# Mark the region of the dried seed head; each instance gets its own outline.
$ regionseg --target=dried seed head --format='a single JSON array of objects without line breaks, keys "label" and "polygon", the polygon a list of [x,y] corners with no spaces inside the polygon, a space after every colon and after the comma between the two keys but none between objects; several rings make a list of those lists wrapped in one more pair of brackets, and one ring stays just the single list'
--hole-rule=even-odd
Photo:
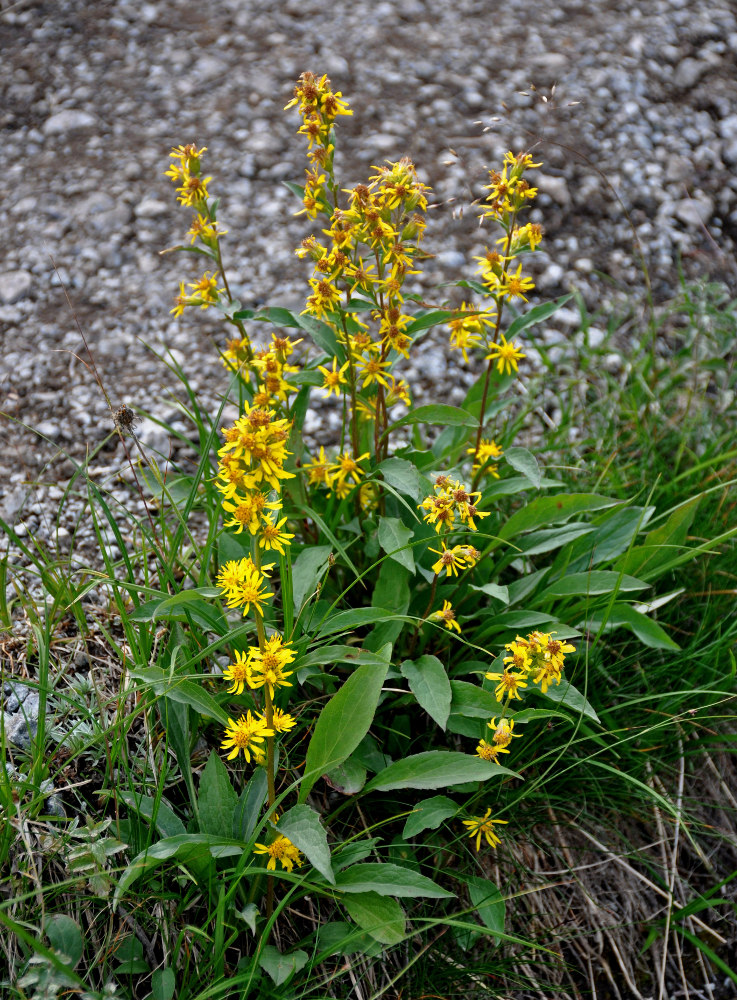
[{"label": "dried seed head", "polygon": [[113,419],[115,426],[119,433],[124,434],[131,432],[135,424],[136,416],[134,412],[124,403],[116,409],[113,414]]}]

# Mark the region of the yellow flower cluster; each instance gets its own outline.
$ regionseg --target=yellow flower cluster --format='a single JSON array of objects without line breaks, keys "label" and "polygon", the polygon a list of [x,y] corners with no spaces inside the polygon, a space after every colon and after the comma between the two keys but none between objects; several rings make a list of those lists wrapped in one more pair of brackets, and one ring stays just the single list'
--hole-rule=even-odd
[{"label": "yellow flower cluster", "polygon": [[255,375],[256,387],[252,401],[255,407],[277,409],[288,402],[289,396],[297,392],[299,387],[286,382],[286,376],[299,371],[299,366],[291,364],[288,360],[294,352],[295,348],[302,340],[294,340],[272,332],[270,343],[264,348],[253,351],[250,339],[246,337],[229,341],[222,355],[223,364],[232,371],[240,372],[247,371]]},{"label": "yellow flower cluster", "polygon": [[[560,683],[566,653],[576,652],[573,645],[554,638],[554,633],[545,633],[534,631],[525,638],[517,636],[515,640],[504,647],[511,654],[503,659],[504,669],[500,672],[490,672],[485,674],[486,679],[498,682],[494,692],[497,702],[504,702],[505,710],[513,700],[523,700],[520,691],[527,687],[530,678],[546,692],[551,683]],[[507,720],[502,717],[498,723],[495,717],[487,724],[493,735],[490,743],[482,738],[475,753],[483,759],[496,761],[500,753],[508,753],[512,739],[521,735],[514,732],[514,719]]]},{"label": "yellow flower cluster", "polygon": [[466,454],[474,455],[475,459],[472,469],[473,474],[481,472],[494,478],[499,479],[498,466],[495,460],[503,456],[503,449],[492,439],[485,439],[481,438],[478,448],[468,448]]},{"label": "yellow flower cluster", "polygon": [[[169,155],[173,162],[165,173],[177,186],[177,199],[182,205],[196,209],[188,234],[191,243],[200,242],[203,252],[217,263],[219,259],[218,240],[226,231],[219,228],[215,214],[215,202],[209,204],[207,186],[212,177],[202,177],[201,158],[208,147],[197,148],[194,143],[175,147]],[[187,307],[199,306],[204,309],[218,303],[225,288],[218,286],[218,278],[207,270],[198,282],[186,284],[191,293],[185,292],[185,282],[180,282],[178,295],[171,313],[179,317]]]},{"label": "yellow flower cluster", "polygon": [[[500,375],[511,375],[517,371],[519,363],[525,356],[514,341],[508,342],[500,330],[504,301],[527,300],[526,294],[535,287],[532,279],[522,273],[522,261],[513,268],[513,263],[519,255],[535,251],[542,240],[542,227],[533,223],[517,225],[519,213],[529,206],[538,192],[524,177],[526,170],[542,166],[526,153],[515,154],[507,152],[501,172],[491,171],[480,218],[497,221],[504,233],[496,243],[500,249],[487,247],[481,256],[473,258],[477,263],[483,289],[493,300],[494,306],[479,308],[465,302],[449,324],[451,349],[460,350],[466,363],[469,350],[482,349],[486,361],[495,367]],[[480,470],[484,464],[476,453],[474,471]],[[487,466],[487,474],[496,474]]]},{"label": "yellow flower cluster", "polygon": [[475,521],[489,516],[489,512],[478,511],[476,504],[480,496],[480,492],[471,490],[460,482],[442,475],[437,477],[434,486],[434,494],[425,498],[418,508],[427,511],[422,518],[428,523],[434,525],[436,533],[456,531],[456,518],[471,531],[478,530]]},{"label": "yellow flower cluster", "polygon": [[369,458],[368,451],[355,458],[349,449],[339,454],[333,460],[329,460],[322,445],[319,454],[303,465],[307,475],[308,485],[322,486],[340,499],[344,499],[351,494],[355,487],[359,485],[361,498],[369,502],[375,488],[372,483],[361,483],[366,471],[358,464]]}]

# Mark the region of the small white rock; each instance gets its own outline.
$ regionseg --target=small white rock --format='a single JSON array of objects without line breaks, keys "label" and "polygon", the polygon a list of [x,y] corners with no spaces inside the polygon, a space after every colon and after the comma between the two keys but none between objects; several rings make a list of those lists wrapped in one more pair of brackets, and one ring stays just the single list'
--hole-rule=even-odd
[{"label": "small white rock", "polygon": [[64,109],[50,116],[43,125],[43,131],[46,136],[61,135],[73,130],[84,128],[94,128],[97,124],[97,119],[91,114],[85,111],[70,109]]},{"label": "small white rock", "polygon": [[7,305],[14,303],[26,296],[32,287],[32,276],[28,271],[22,270],[13,270],[0,275],[0,302]]}]

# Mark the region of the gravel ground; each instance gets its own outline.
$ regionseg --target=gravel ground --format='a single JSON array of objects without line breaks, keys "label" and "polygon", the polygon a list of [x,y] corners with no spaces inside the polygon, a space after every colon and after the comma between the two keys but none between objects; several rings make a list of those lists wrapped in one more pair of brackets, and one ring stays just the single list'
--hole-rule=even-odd
[{"label": "gravel ground", "polygon": [[[190,215],[175,203],[172,185],[163,175],[171,145],[192,141],[208,146],[214,193],[221,194],[232,285],[244,305],[270,303],[302,308],[307,274],[292,251],[309,229],[282,180],[301,178],[305,162],[295,114],[281,111],[301,70],[325,72],[353,104],[354,118],[340,120],[340,158],[346,184],[360,181],[374,162],[409,154],[435,192],[426,247],[435,253],[418,288],[474,274],[472,258],[483,246],[474,211],[464,211],[506,149],[537,145],[544,163],[534,215],[550,235],[533,259],[538,296],[553,297],[576,284],[591,311],[644,286],[632,235],[636,231],[659,300],[674,292],[678,259],[689,272],[727,277],[737,228],[737,19],[727,4],[672,0],[570,1],[553,7],[523,0],[512,6],[469,0],[447,3],[413,0],[326,6],[313,0],[260,4],[247,0],[225,0],[205,7],[177,1],[0,0],[0,112],[5,166],[0,182],[0,215],[5,251],[0,261],[0,515],[43,539],[54,531],[51,519],[74,465],[111,430],[110,410],[82,342],[82,329],[111,404],[139,406],[186,434],[170,396],[176,381],[155,351],[182,362],[205,410],[213,412],[225,382],[213,345],[226,331],[211,313],[168,314],[180,280],[196,278],[192,259],[158,252],[182,240]],[[448,355],[443,331],[436,331],[406,372],[421,397],[460,402],[473,374]],[[541,334],[561,352],[575,348],[576,312],[564,309]],[[183,460],[187,445],[172,445],[157,423],[145,420],[138,430],[146,446]],[[317,400],[304,425],[307,436],[327,438],[338,414]],[[95,459],[94,474],[109,482],[126,461],[116,440]],[[62,532],[75,530],[78,509],[70,503],[61,517]],[[128,487],[112,485],[117,498],[125,502]]]},{"label": "gravel ground", "polygon": [[[158,251],[181,240],[190,214],[177,208],[171,184],[163,175],[171,145],[191,141],[209,146],[213,189],[222,196],[233,282],[244,305],[266,302],[302,307],[306,277],[292,250],[309,229],[281,180],[301,178],[304,165],[296,115],[281,112],[302,69],[326,72],[355,108],[354,118],[339,122],[343,177],[356,183],[376,161],[409,153],[437,194],[427,246],[438,255],[426,271],[428,281],[471,277],[481,238],[473,212],[459,214],[507,148],[522,148],[539,138],[544,170],[537,213],[550,236],[537,260],[538,295],[550,297],[576,284],[593,310],[613,294],[595,273],[602,270],[624,290],[642,287],[630,222],[636,229],[660,300],[673,291],[679,254],[688,268],[725,275],[737,230],[737,19],[727,3],[672,0],[497,4],[482,0],[402,0],[326,5],[310,0],[263,3],[235,0],[203,5],[173,1],[0,0],[0,113],[5,165],[0,182],[0,217],[5,251],[0,259],[0,408],[39,431],[45,442],[4,418],[0,431],[0,484],[6,486],[3,513],[18,516],[22,484],[37,477],[59,447],[79,458],[111,429],[109,410],[88,366],[79,331],[59,282],[63,282],[114,406],[124,401],[174,419],[171,404],[162,401],[173,378],[149,349],[174,351],[208,407],[225,384],[208,335],[226,332],[207,314],[168,316],[180,278],[194,278],[192,260]],[[449,373],[457,399],[468,376],[430,342],[414,372],[428,393]],[[144,438],[166,452],[169,445],[155,425],[143,425]],[[44,478],[63,481],[71,466],[58,458]],[[319,413],[308,419],[307,431],[322,427]],[[103,456],[111,466],[122,458],[120,451]],[[565,313],[557,330],[576,321]]]}]

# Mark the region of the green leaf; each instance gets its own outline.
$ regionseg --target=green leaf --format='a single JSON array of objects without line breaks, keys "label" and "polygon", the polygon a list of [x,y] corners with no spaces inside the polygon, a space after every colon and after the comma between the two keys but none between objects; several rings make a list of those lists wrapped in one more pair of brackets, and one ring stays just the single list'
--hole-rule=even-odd
[{"label": "green leaf", "polygon": [[238,801],[233,813],[233,823],[232,834],[234,838],[245,842],[249,841],[255,829],[262,808],[267,796],[268,779],[266,770],[262,767],[258,767],[239,796]]},{"label": "green leaf", "polygon": [[162,837],[172,836],[186,832],[184,824],[167,803],[162,800],[157,801],[152,797],[141,795],[121,789],[118,794],[127,805],[135,810],[145,819],[150,822],[155,822],[156,829]]},{"label": "green leaf", "polygon": [[339,612],[322,623],[317,634],[318,638],[338,632],[350,632],[358,627],[375,624],[381,621],[391,620],[395,617],[394,613],[383,608],[369,607]]},{"label": "green leaf", "polygon": [[335,330],[326,323],[306,314],[297,314],[280,307],[272,307],[261,310],[253,319],[259,320],[264,319],[277,326],[299,328],[309,333],[316,345],[331,357],[344,358],[344,351],[338,340]]},{"label": "green leaf", "polygon": [[445,796],[435,796],[418,802],[406,821],[402,834],[403,839],[409,840],[427,829],[437,829],[443,821],[455,815],[459,807],[450,799]]},{"label": "green leaf", "polygon": [[292,563],[292,579],[294,614],[296,618],[306,598],[314,592],[317,584],[323,575],[327,567],[329,557],[332,550],[330,546],[313,546],[303,550]]},{"label": "green leaf", "polygon": [[137,855],[124,871],[116,888],[113,901],[113,911],[117,908],[122,896],[131,884],[146,872],[156,867],[164,861],[177,857],[180,863],[186,865],[205,861],[212,857],[223,857],[243,854],[243,845],[230,839],[204,834],[183,834],[159,841]]},{"label": "green leaf", "polygon": [[467,885],[471,901],[485,926],[497,934],[503,934],[505,926],[506,906],[505,900],[496,885],[491,881],[472,876],[464,876],[463,880]]},{"label": "green leaf", "polygon": [[267,945],[262,948],[259,958],[259,965],[271,978],[277,987],[289,980],[297,972],[302,969],[307,962],[309,957],[306,952],[299,950],[283,955],[273,945]]},{"label": "green leaf", "polygon": [[431,310],[420,316],[415,317],[413,321],[408,325],[404,331],[406,335],[411,336],[421,331],[442,323],[446,323],[458,316],[458,311],[440,310]]},{"label": "green leaf", "polygon": [[650,531],[646,536],[642,545],[632,549],[620,560],[620,567],[627,572],[650,578],[658,575],[660,568],[668,563],[673,558],[674,550],[685,547],[689,529],[696,514],[700,499],[697,495],[672,511],[665,523]]},{"label": "green leaf", "polygon": [[344,795],[353,795],[358,793],[366,783],[367,775],[367,769],[356,759],[354,754],[337,767],[329,771],[323,776],[325,781],[332,787]]},{"label": "green leaf", "polygon": [[[558,685],[550,685],[543,696],[549,700],[570,709],[577,715],[586,716],[596,723],[600,721],[593,707],[584,696],[567,680],[563,679]],[[542,689],[530,688],[530,690],[539,690],[542,696]]]},{"label": "green leaf", "polygon": [[336,888],[346,893],[375,892],[383,896],[412,897],[421,897],[441,899],[453,898],[454,894],[437,886],[432,880],[408,868],[392,864],[376,863],[361,863],[353,866],[339,873],[336,878]]},{"label": "green leaf", "polygon": [[259,907],[254,903],[249,903],[241,911],[236,911],[239,917],[241,917],[247,925],[254,935],[256,932],[257,921],[260,915]]},{"label": "green leaf", "polygon": [[571,299],[573,293],[569,293],[556,300],[540,304],[533,307],[526,313],[516,318],[510,325],[506,333],[506,338],[509,342],[522,331],[535,324],[543,321],[552,315],[566,303]]},{"label": "green leaf", "polygon": [[412,550],[408,544],[413,536],[413,531],[405,526],[399,518],[379,516],[378,538],[380,546],[389,557],[403,566],[412,573],[416,572]]},{"label": "green leaf", "polygon": [[428,751],[416,755],[412,755],[394,763],[380,772],[365,786],[365,790],[379,790],[386,791],[405,788],[432,789],[462,784],[471,781],[483,781],[493,777],[500,777],[506,775],[516,775],[513,771],[499,765],[465,753],[453,751]]},{"label": "green leaf", "polygon": [[133,678],[141,681],[152,689],[157,696],[164,696],[175,702],[189,706],[202,715],[214,719],[223,725],[227,724],[228,716],[209,693],[197,684],[165,671],[158,667],[148,667],[130,671],[129,675]]},{"label": "green leaf", "polygon": [[431,490],[431,485],[429,480],[419,472],[415,465],[404,459],[393,457],[381,463],[378,467],[378,471],[382,474],[384,481],[396,490],[418,502],[426,496]]},{"label": "green leaf", "polygon": [[450,680],[452,694],[451,713],[469,718],[475,718],[487,720],[491,717],[500,713],[503,707],[495,698],[491,691],[485,690],[475,684],[466,681]]},{"label": "green leaf", "polygon": [[541,598],[552,596],[586,596],[604,594],[610,594],[616,591],[629,592],[646,588],[651,585],[631,576],[612,571],[594,570],[590,572],[575,573],[567,575],[548,586],[542,594]]},{"label": "green leaf", "polygon": [[[495,481],[484,490],[481,501],[482,508],[487,506],[493,498],[504,495],[515,495],[521,492],[531,489],[531,484],[527,476],[513,476],[508,478]],[[541,479],[537,489],[543,489],[560,488],[562,484],[559,480],[545,477]]]},{"label": "green leaf", "polygon": [[614,506],[622,501],[593,494],[560,494],[555,496],[537,498],[509,518],[497,534],[504,540],[516,537],[520,533],[551,524],[564,522],[579,514]]},{"label": "green leaf", "polygon": [[308,747],[304,768],[304,777],[300,786],[299,801],[303,803],[320,774],[328,772],[346,760],[365,736],[373,720],[381,691],[389,666],[388,662],[382,665],[370,664],[358,667],[322,710],[316,724]]},{"label": "green leaf", "polygon": [[406,925],[405,913],[397,900],[372,891],[363,893],[347,894],[341,901],[352,920],[373,938],[383,944],[392,945],[400,943],[404,937]]},{"label": "green leaf", "polygon": [[495,583],[489,583],[481,586],[471,585],[471,590],[483,593],[499,601],[504,604],[509,604],[509,588],[503,585],[499,585]]},{"label": "green leaf", "polygon": [[[527,534],[518,543],[522,551],[527,555],[543,554],[561,547],[581,537],[596,532],[594,526],[587,524],[573,523],[569,525],[564,525],[551,529],[544,529]],[[568,566],[569,571],[572,571],[572,567]]]},{"label": "green leaf", "polygon": [[525,448],[519,447],[510,447],[504,453],[504,457],[508,464],[526,478],[535,489],[539,489],[541,484],[542,476],[537,460],[533,454]]},{"label": "green leaf", "polygon": [[[646,507],[629,506],[610,511],[594,519],[589,536],[576,541],[566,553],[561,553],[561,559],[565,559],[565,567],[569,573],[580,572],[615,558],[627,550],[636,534],[648,521],[655,511],[655,506]],[[570,525],[571,530],[577,525]],[[532,536],[527,536],[526,541]]]},{"label": "green leaf", "polygon": [[402,426],[414,424],[439,424],[449,426],[460,426],[473,427],[477,425],[478,421],[474,416],[463,409],[445,404],[430,404],[415,408],[408,414],[391,425],[388,431],[393,431]]},{"label": "green leaf", "polygon": [[77,965],[82,956],[84,948],[83,940],[80,928],[76,921],[66,914],[52,914],[46,916],[43,924],[45,933],[48,938],[52,948],[56,951],[59,958],[72,969]]},{"label": "green leaf", "polygon": [[174,972],[169,966],[153,971],[151,985],[153,1000],[172,1000],[176,987],[176,981]]},{"label": "green leaf", "polygon": [[198,802],[200,826],[200,832],[229,838],[232,834],[234,814],[238,800],[238,795],[232,786],[228,772],[216,751],[212,750],[200,779]]},{"label": "green leaf", "polygon": [[331,864],[331,856],[327,840],[327,834],[317,813],[306,805],[298,804],[289,809],[279,820],[277,826],[278,832],[287,837],[308,859],[313,866],[331,884],[336,883]]},{"label": "green leaf", "polygon": [[[670,650],[680,650],[679,645],[664,631],[662,627],[646,615],[627,604],[617,601],[609,610],[604,627],[606,631],[610,631],[617,627],[628,627],[647,647]],[[600,616],[595,616],[589,622],[587,627],[593,631],[598,631],[603,621]]]},{"label": "green leaf", "polygon": [[400,668],[402,674],[408,682],[411,690],[420,705],[441,728],[445,729],[451,706],[451,686],[445,669],[439,659],[432,655],[425,655],[414,661],[405,659]]}]

